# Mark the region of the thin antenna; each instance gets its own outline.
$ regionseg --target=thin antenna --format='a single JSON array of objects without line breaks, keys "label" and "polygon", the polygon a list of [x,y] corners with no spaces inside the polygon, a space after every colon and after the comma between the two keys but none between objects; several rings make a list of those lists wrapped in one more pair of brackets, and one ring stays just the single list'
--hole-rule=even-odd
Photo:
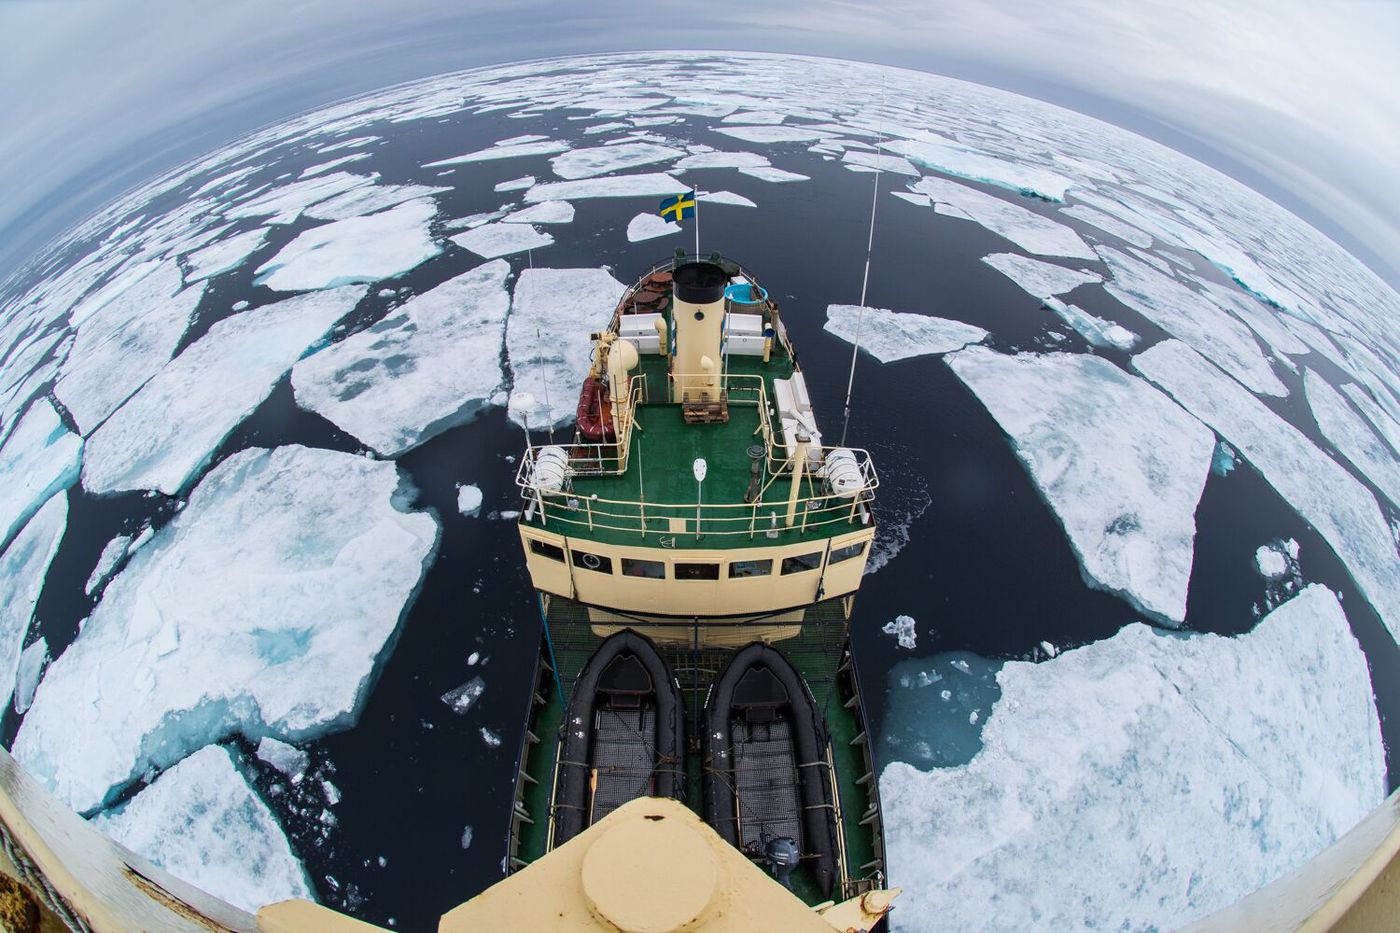
[{"label": "thin antenna", "polygon": [[848,427],[855,372],[860,343],[873,246],[873,233],[875,224],[881,166],[880,157],[884,139],[883,126],[885,93],[886,89],[885,80],[882,75],[881,108],[881,125],[880,142],[877,146],[867,249],[857,320],[855,338],[853,343],[847,390],[845,401],[843,425],[840,446],[845,446]]}]

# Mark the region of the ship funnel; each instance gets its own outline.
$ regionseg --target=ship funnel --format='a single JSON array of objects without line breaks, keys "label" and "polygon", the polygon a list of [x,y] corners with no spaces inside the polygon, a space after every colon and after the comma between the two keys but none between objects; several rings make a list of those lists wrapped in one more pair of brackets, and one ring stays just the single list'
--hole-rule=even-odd
[{"label": "ship funnel", "polygon": [[730,279],[723,268],[714,262],[696,261],[680,265],[673,271],[673,324],[675,331],[675,354],[672,360],[673,386],[673,402],[697,402],[718,400],[720,375],[714,361],[720,360],[724,309],[724,290]]}]

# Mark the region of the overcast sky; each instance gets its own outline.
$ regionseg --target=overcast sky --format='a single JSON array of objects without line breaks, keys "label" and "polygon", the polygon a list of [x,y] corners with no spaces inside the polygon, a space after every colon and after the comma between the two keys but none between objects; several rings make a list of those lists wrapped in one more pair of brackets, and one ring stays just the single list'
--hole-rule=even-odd
[{"label": "overcast sky", "polygon": [[408,79],[484,64],[583,52],[677,47],[797,52],[881,62],[964,78],[1049,100],[1149,135],[1232,174],[1311,221],[1389,280],[1400,286],[1400,6],[1395,0],[899,0],[711,0],[679,4],[663,0],[424,0],[0,0],[0,274],[68,224],[143,178],[255,127],[330,101]]}]

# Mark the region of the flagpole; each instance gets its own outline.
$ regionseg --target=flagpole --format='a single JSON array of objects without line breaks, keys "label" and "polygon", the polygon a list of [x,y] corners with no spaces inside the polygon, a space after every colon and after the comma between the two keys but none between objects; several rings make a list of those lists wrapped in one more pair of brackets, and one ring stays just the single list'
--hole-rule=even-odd
[{"label": "flagpole", "polygon": [[695,226],[695,253],[698,260],[700,256],[699,214],[699,207],[700,193],[697,185],[694,196],[695,208],[694,212]]}]

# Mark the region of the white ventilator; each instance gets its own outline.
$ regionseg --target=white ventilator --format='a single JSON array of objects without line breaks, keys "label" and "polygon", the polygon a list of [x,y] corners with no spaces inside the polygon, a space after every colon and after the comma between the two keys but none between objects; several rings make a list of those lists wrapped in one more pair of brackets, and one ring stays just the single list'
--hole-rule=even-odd
[{"label": "white ventilator", "polygon": [[824,474],[832,493],[839,497],[849,499],[855,497],[865,485],[861,470],[854,452],[846,448],[838,448],[827,452],[825,459]]}]

